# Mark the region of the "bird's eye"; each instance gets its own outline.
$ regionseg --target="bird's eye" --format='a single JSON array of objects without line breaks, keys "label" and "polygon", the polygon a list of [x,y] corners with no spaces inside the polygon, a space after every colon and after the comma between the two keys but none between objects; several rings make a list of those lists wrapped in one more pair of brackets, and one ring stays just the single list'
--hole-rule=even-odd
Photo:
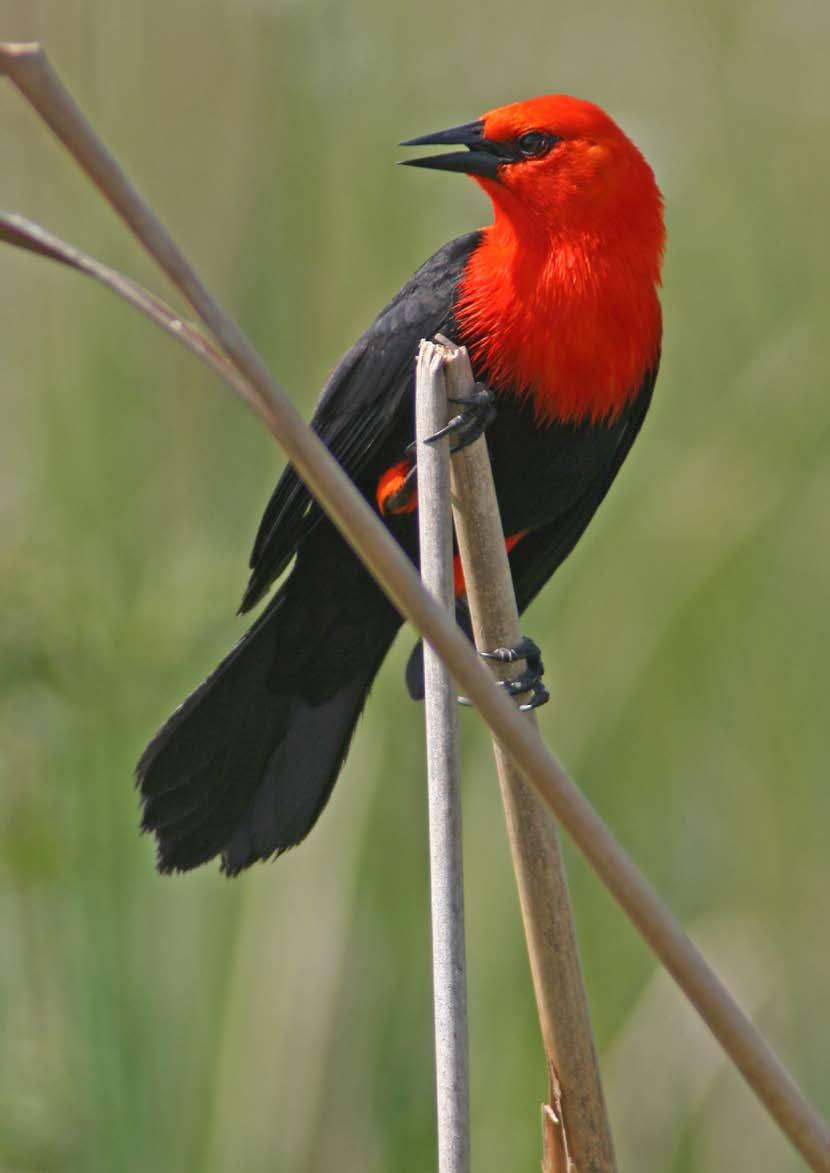
[{"label": "bird's eye", "polygon": [[518,145],[522,155],[528,158],[539,157],[547,153],[557,141],[555,136],[539,131],[530,131],[518,138]]}]

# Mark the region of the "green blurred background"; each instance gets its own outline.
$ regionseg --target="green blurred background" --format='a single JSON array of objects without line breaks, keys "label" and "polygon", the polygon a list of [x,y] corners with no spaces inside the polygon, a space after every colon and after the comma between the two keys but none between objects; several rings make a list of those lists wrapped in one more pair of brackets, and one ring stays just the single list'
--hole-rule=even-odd
[{"label": "green blurred background", "polygon": [[[664,363],[653,410],[631,460],[583,543],[525,621],[544,646],[553,703],[541,713],[542,732],[825,1111],[830,1111],[830,969],[827,746],[830,447],[827,194],[830,171],[827,65],[830,6],[817,0],[672,6],[654,0],[390,5],[377,0],[0,0],[0,38],[40,38],[87,113],[306,413],[336,359],[411,271],[443,241],[487,220],[486,200],[461,178],[395,169],[397,141],[539,92],[569,91],[606,105],[650,157],[668,201]],[[152,842],[139,836],[131,769],[150,733],[242,630],[234,616],[256,521],[283,459],[260,427],[207,372],[130,311],[76,275],[5,249],[0,274],[0,1162],[3,1171],[422,1171],[434,1165],[430,975],[421,711],[406,700],[401,671],[412,639],[402,638],[385,668],[330,806],[305,847],[229,883],[212,867],[176,880],[154,875]],[[578,929],[621,1164],[630,1173],[785,1173],[801,1166],[580,859],[568,854]],[[478,1173],[537,1169],[544,1072],[496,783],[484,731],[472,714],[463,718],[474,1161]],[[11,87],[0,87],[0,201],[167,293],[137,248]]]}]

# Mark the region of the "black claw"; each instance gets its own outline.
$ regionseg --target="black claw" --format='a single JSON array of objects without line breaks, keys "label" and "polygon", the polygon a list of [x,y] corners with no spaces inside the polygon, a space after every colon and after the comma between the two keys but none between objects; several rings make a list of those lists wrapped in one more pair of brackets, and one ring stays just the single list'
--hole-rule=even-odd
[{"label": "black claw", "polygon": [[538,667],[538,674],[541,675],[543,671],[541,664],[541,649],[532,639],[523,635],[513,647],[501,647],[488,651],[480,651],[480,656],[503,663],[512,663],[520,659],[526,660],[529,666]]},{"label": "black claw", "polygon": [[541,681],[537,680],[533,686],[532,691],[533,694],[530,700],[518,706],[520,712],[526,712],[531,711],[546,704],[550,699],[550,695],[547,689],[542,685]]},{"label": "black claw", "polygon": [[526,712],[541,706],[549,701],[550,695],[541,681],[544,671],[540,649],[534,641],[523,635],[516,645],[511,647],[501,647],[479,653],[483,658],[502,663],[513,663],[519,660],[526,661],[526,670],[515,679],[497,682],[511,696],[518,696],[528,692],[533,693],[530,700],[518,706],[519,711]]},{"label": "black claw", "polygon": [[450,397],[449,402],[461,405],[463,409],[451,418],[445,426],[423,441],[430,444],[448,435],[454,437],[449,450],[455,453],[478,439],[495,418],[497,413],[494,404],[494,394],[481,384],[476,384],[471,398],[459,399]]},{"label": "black claw", "polygon": [[532,668],[529,668],[519,676],[513,679],[497,681],[498,685],[509,695],[514,696],[531,691],[539,680],[539,672]]}]

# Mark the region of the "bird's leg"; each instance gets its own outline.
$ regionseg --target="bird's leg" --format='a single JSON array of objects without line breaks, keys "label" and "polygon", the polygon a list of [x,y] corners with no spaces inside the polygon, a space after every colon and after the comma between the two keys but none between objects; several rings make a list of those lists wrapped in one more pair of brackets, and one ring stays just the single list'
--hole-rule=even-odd
[{"label": "bird's leg", "polygon": [[413,462],[411,467],[401,477],[399,483],[382,498],[382,513],[387,514],[398,514],[411,512],[416,506],[417,502],[416,488],[417,484],[417,465]]},{"label": "bird's leg", "polygon": [[[521,695],[528,692],[532,693],[531,699],[517,707],[523,712],[530,711],[547,703],[551,696],[542,683],[544,668],[541,658],[541,651],[537,644],[527,636],[522,636],[516,645],[511,647],[499,647],[489,651],[480,651],[479,655],[483,658],[493,660],[499,663],[513,663],[520,659],[526,661],[526,669],[520,676],[512,680],[498,681],[498,686],[502,688],[511,696]],[[459,696],[458,701],[463,705],[471,705],[469,698]]]},{"label": "bird's leg", "polygon": [[[460,399],[448,396],[448,402],[460,405],[463,409],[451,418],[445,426],[424,440],[423,443],[432,444],[446,435],[451,435],[450,453],[454,453],[469,445],[479,438],[496,417],[495,398],[494,394],[482,384],[476,383],[471,397]],[[413,440],[405,448],[405,458],[412,463],[411,477],[416,477],[417,443]]]},{"label": "bird's leg", "polygon": [[492,391],[480,383],[475,383],[472,396],[461,399],[449,397],[448,401],[461,407],[460,411],[451,418],[445,426],[424,440],[425,443],[434,443],[446,435],[451,436],[450,452],[454,453],[469,445],[479,438],[496,417],[495,398]]},{"label": "bird's leg", "polygon": [[[450,452],[455,453],[477,440],[496,417],[495,398],[492,392],[482,384],[476,382],[471,396],[463,399],[449,397],[448,402],[459,405],[462,409],[451,418],[445,426],[422,442],[432,444],[446,435],[451,437]],[[378,484],[376,495],[381,512],[388,515],[407,513],[416,508],[417,458],[415,441],[405,447],[404,460],[385,472]]]}]

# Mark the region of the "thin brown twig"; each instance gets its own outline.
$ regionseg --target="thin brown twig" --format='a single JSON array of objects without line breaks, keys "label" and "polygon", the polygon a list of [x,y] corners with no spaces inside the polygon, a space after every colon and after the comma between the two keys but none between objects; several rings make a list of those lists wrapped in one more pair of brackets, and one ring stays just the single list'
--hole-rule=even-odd
[{"label": "thin brown twig", "polygon": [[0,44],[0,74],[6,74],[60,139],[163,270],[187,298],[242,375],[239,393],[286,451],[301,477],[393,602],[440,654],[504,748],[555,814],[606,886],[692,1003],[777,1123],[816,1173],[830,1173],[830,1132],[759,1031],[753,1025],[567,774],[499,690],[456,625],[426,594],[411,564],[321,442],[304,423],[242,332],[206,289],[178,247],[118,167],[52,69],[38,45]]},{"label": "thin brown twig", "polygon": [[0,211],[0,241],[55,261],[92,278],[119,297],[174,337],[244,397],[250,394],[245,381],[213,342],[196,324],[181,317],[163,300],[123,274],[106,266],[36,223],[18,214]]}]

